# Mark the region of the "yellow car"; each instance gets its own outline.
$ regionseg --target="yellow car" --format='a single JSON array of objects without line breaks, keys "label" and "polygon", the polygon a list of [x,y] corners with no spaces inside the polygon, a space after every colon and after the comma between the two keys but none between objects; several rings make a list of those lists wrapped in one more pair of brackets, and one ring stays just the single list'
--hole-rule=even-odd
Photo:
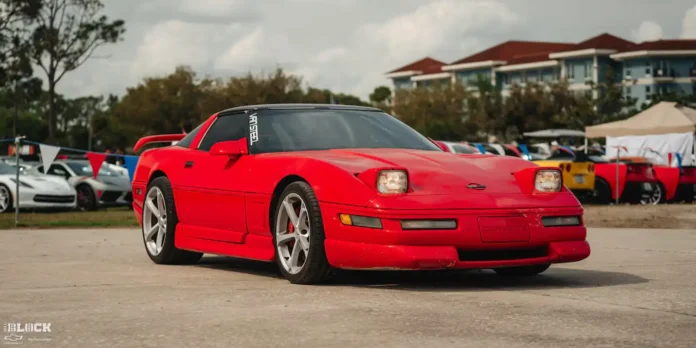
[{"label": "yellow car", "polygon": [[589,161],[578,161],[574,155],[564,151],[555,152],[551,157],[543,160],[534,160],[533,162],[541,166],[557,167],[562,170],[564,185],[570,190],[581,200],[589,199],[592,195],[595,188],[595,180],[594,163]]}]

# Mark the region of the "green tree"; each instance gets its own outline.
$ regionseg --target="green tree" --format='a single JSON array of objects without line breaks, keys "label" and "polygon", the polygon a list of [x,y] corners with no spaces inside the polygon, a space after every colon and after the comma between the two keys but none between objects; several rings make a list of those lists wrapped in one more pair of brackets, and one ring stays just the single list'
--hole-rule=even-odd
[{"label": "green tree", "polygon": [[465,108],[465,102],[467,98],[467,93],[464,86],[460,84],[451,85],[436,83],[427,87],[420,87],[410,90],[397,90],[394,97],[393,106],[394,115],[404,122],[423,134],[437,140],[452,140],[457,141],[467,137],[476,131],[475,125],[469,122]]},{"label": "green tree", "polygon": [[105,16],[98,13],[104,8],[100,0],[42,0],[43,7],[39,12],[33,32],[33,50],[32,57],[33,61],[45,73],[48,85],[48,107],[49,143],[55,143],[57,121],[56,98],[56,85],[63,78],[65,74],[78,68],[88,60],[98,48],[106,44],[118,42],[125,31],[123,19],[111,21]]},{"label": "green tree", "polygon": [[[140,137],[153,134],[180,133],[183,122],[199,123],[208,115],[201,112],[200,107],[207,104],[202,102],[203,98],[203,92],[199,86],[199,82],[195,72],[190,67],[180,66],[169,76],[145,78],[143,82],[134,87],[128,88],[126,94],[113,109],[113,119],[111,125],[116,125],[126,136],[127,143],[132,144]],[[216,109],[222,107],[215,105]],[[209,113],[215,112],[209,109]],[[209,94],[213,93],[208,89]]]}]

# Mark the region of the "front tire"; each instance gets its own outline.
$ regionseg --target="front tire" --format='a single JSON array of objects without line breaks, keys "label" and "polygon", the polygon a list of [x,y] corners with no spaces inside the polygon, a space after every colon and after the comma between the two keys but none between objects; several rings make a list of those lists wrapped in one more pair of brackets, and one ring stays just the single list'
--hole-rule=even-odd
[{"label": "front tire", "polygon": [[550,264],[543,264],[539,265],[535,265],[514,267],[505,267],[493,269],[497,274],[502,276],[525,277],[537,275],[547,270],[550,266]]},{"label": "front tire", "polygon": [[96,195],[93,189],[87,184],[81,184],[76,187],[77,195],[77,204],[79,209],[86,211],[93,211],[97,210],[98,206],[97,199]]},{"label": "front tire", "polygon": [[333,269],[329,264],[325,253],[324,244],[325,237],[323,227],[323,223],[318,201],[310,185],[305,182],[297,181],[287,186],[280,196],[274,214],[273,242],[276,250],[276,260],[282,274],[287,280],[294,284],[317,284],[325,282],[333,275]]},{"label": "front tire", "polygon": [[13,206],[13,198],[12,194],[10,190],[6,185],[2,184],[0,184],[0,214],[11,210]]},{"label": "front tire", "polygon": [[149,184],[143,205],[142,226],[143,240],[146,251],[151,260],[157,264],[195,264],[202,258],[203,253],[195,252],[179,249],[174,246],[174,235],[178,221],[173,194],[170,181],[165,177],[158,177]]}]

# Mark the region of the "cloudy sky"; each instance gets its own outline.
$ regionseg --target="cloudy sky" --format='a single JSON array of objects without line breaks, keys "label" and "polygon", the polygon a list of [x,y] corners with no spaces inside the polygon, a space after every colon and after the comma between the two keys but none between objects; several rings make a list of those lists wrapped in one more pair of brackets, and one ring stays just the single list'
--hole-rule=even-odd
[{"label": "cloudy sky", "polygon": [[102,0],[107,16],[125,20],[127,31],[123,42],[101,48],[92,60],[78,70],[67,75],[58,86],[59,92],[71,97],[112,93],[120,95],[147,76],[164,76],[181,64],[191,65],[202,75],[226,77],[251,71],[256,74],[271,71],[277,67],[302,75],[309,85],[366,97],[376,85],[389,84],[383,73],[427,55],[446,61],[452,61],[509,39],[575,42],[606,32],[636,41],[664,38],[696,38],[696,6],[693,0],[581,0],[222,0]]}]

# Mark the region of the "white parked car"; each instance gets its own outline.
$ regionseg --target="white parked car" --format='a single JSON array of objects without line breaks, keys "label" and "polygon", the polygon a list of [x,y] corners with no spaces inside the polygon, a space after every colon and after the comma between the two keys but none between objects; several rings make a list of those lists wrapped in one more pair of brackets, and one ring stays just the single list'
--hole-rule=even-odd
[{"label": "white parked car", "polygon": [[[130,206],[132,203],[131,185],[127,175],[123,175],[110,169],[110,165],[106,163],[103,164],[95,180],[93,176],[92,168],[88,160],[69,160],[57,160],[51,165],[47,173],[50,176],[56,176],[64,178],[74,186],[77,192],[77,204],[78,208],[86,210],[94,210],[100,207],[109,206]],[[43,164],[27,170],[27,172],[38,174],[44,174]]]},{"label": "white parked car", "polygon": [[[74,209],[76,206],[76,199],[77,193],[73,186],[64,179],[58,177],[28,174],[22,170],[19,177],[19,205],[20,209],[29,208],[37,209],[42,208],[49,208]],[[6,212],[17,206],[16,177],[16,167],[4,163],[0,163],[0,213]]]}]

